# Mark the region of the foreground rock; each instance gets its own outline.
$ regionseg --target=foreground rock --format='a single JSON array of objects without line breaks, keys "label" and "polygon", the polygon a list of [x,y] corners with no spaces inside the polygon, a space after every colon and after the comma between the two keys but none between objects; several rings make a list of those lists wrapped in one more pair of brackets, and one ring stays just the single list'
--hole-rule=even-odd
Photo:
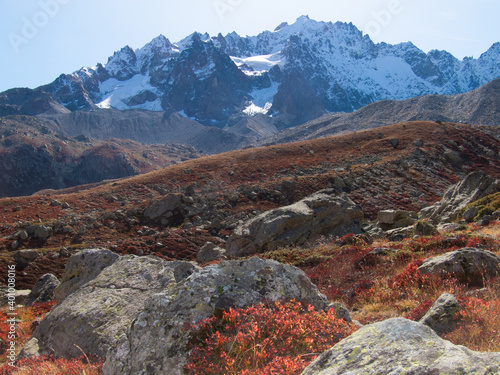
[{"label": "foreground rock", "polygon": [[394,318],[388,320],[363,327],[353,334],[340,342],[331,349],[325,352],[309,365],[301,375],[336,375],[344,374],[355,375],[378,374],[413,374],[417,375],[430,374],[448,375],[463,374],[500,374],[500,353],[485,353],[475,352],[442,339],[430,328],[422,324],[401,318]]},{"label": "foreground rock", "polygon": [[484,278],[492,278],[500,276],[500,257],[492,252],[475,248],[464,248],[426,259],[418,269],[423,274],[435,274],[441,276],[451,274],[468,282],[478,281],[482,282]]},{"label": "foreground rock", "polygon": [[[21,355],[28,356],[41,355],[52,352],[57,356],[70,357],[80,357],[82,352],[75,345],[79,346],[85,353],[106,356],[109,347],[125,332],[132,321],[143,308],[146,300],[155,293],[166,290],[189,275],[196,268],[191,263],[179,261],[170,262],[154,257],[119,256],[115,262],[102,270],[95,278],[84,284],[63,299],[37,327],[25,350]],[[88,258],[99,259],[108,258],[107,249],[76,254],[69,265],[71,271],[78,261],[85,264]],[[68,290],[66,284],[74,286],[73,279],[66,279],[59,289]],[[75,267],[84,270],[85,266]]]},{"label": "foreground rock", "polygon": [[428,219],[435,224],[446,222],[450,222],[457,219],[461,211],[469,204],[488,195],[500,191],[500,181],[479,171],[470,174],[463,180],[456,184],[449,187],[445,192],[442,199],[435,204],[420,211],[420,217]]},{"label": "foreground rock", "polygon": [[142,312],[135,318],[128,331],[123,333],[109,353],[103,369],[105,375],[144,374],[159,374],[180,375],[186,360],[189,331],[185,327],[185,322],[193,324],[221,309],[236,308],[243,308],[260,302],[264,299],[274,301],[291,298],[313,305],[317,309],[326,309],[330,307],[329,302],[310,281],[300,269],[273,261],[252,258],[244,261],[226,261],[200,269],[196,269],[190,277],[177,284],[173,289],[153,295],[146,303]]},{"label": "foreground rock", "polygon": [[307,241],[316,239],[323,235],[335,235],[339,236],[351,233],[361,233],[359,222],[364,218],[361,208],[345,195],[335,195],[334,189],[327,189],[316,193],[294,204],[269,211],[255,217],[235,229],[226,244],[227,256],[238,257],[289,246],[301,246]]}]

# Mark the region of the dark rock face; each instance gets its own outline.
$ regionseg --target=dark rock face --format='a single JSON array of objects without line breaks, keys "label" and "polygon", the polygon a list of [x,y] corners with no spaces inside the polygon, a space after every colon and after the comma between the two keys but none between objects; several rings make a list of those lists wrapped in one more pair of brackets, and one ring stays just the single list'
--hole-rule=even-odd
[{"label": "dark rock face", "polygon": [[44,113],[45,114],[54,114],[67,113],[70,111],[62,105],[50,94],[40,89],[33,90],[26,88],[16,88],[14,89],[8,90],[0,94],[0,116],[15,115],[28,115],[32,116]]},{"label": "dark rock face", "polygon": [[320,98],[317,97],[313,89],[299,72],[291,72],[283,81],[274,99],[271,110],[279,114],[286,119],[284,122],[286,128],[286,124],[291,122],[296,124],[303,123],[318,117],[326,112]]},{"label": "dark rock face", "polygon": [[477,125],[489,125],[496,126],[500,121],[499,113],[490,109],[500,107],[500,79],[496,79],[470,92],[449,96],[427,95],[399,101],[393,100],[384,100],[369,104],[351,113],[330,113],[302,125],[287,129],[271,137],[257,142],[258,145],[283,143],[329,136],[348,131],[357,131],[384,126],[390,124],[416,120],[431,121],[436,121],[438,126],[444,122],[459,122]]}]

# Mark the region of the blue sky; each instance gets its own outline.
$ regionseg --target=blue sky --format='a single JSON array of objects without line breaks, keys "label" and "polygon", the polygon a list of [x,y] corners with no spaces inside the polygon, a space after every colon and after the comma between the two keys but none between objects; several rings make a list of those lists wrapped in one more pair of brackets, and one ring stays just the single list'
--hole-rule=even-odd
[{"label": "blue sky", "polygon": [[163,34],[174,43],[195,31],[206,32],[213,35],[235,31],[242,35],[255,35],[264,30],[271,30],[284,21],[291,23],[302,14],[319,21],[340,21],[351,22],[377,42],[396,43],[410,41],[426,52],[432,49],[445,49],[457,57],[472,56],[477,58],[495,42],[500,41],[500,0],[352,0],[348,1],[322,0],[178,0],[0,0],[0,91],[15,87],[35,87],[53,81],[60,73],[70,73],[84,66],[94,66],[97,62],[106,63],[108,57],[127,44],[134,48],[141,47],[159,34]]}]

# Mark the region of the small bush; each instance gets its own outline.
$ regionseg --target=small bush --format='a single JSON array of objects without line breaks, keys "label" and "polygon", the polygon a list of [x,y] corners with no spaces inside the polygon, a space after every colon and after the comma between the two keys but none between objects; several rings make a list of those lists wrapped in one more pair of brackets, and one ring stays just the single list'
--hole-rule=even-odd
[{"label": "small bush", "polygon": [[[30,337],[34,329],[33,322],[42,317],[56,304],[55,300],[50,302],[42,303],[36,303],[30,306],[15,309],[17,323],[16,326],[16,346],[21,347]],[[0,310],[0,363],[4,360],[3,357],[6,353],[7,345],[9,341],[8,336],[10,328],[10,324],[6,321],[14,316],[8,315],[9,311],[7,307]]]},{"label": "small bush", "polygon": [[355,331],[357,327],[353,324],[337,319],[333,310],[316,312],[310,305],[306,309],[299,303],[293,301],[267,304],[262,303],[246,309],[232,309],[222,313],[222,317],[213,316],[198,323],[194,328],[191,343],[192,350],[185,369],[189,374],[198,375],[242,374],[249,375],[286,374],[299,374],[315,357]]}]

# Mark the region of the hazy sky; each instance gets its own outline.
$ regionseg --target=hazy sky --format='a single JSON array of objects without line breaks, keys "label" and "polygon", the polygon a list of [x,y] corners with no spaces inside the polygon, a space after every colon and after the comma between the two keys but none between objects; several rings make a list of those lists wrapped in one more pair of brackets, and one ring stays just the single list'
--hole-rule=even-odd
[{"label": "hazy sky", "polygon": [[264,30],[272,30],[283,21],[291,23],[302,14],[318,21],[340,21],[351,22],[377,42],[396,43],[410,41],[426,52],[432,49],[445,49],[460,59],[466,56],[478,57],[494,43],[500,40],[500,0],[490,0],[305,0],[109,0],[0,0],[0,91],[15,87],[34,87],[51,82],[61,73],[70,73],[84,66],[94,66],[97,62],[106,63],[108,57],[127,44],[135,49],[141,47],[159,34],[163,34],[174,43],[195,31],[206,32],[213,35],[235,31],[242,35],[255,35]]}]

